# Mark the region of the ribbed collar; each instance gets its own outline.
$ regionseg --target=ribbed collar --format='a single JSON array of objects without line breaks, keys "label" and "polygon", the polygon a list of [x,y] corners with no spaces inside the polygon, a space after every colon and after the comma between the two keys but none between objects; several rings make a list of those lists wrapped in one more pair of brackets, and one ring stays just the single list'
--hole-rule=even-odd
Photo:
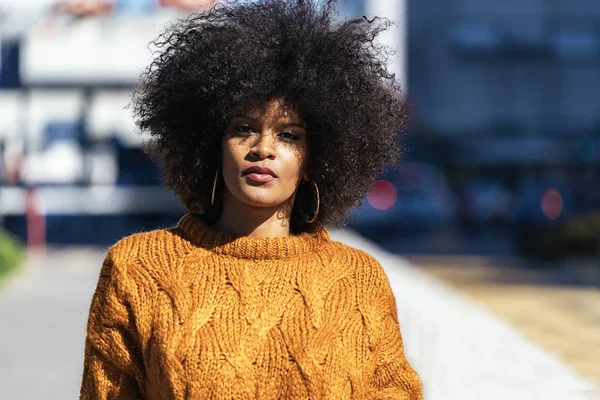
[{"label": "ribbed collar", "polygon": [[240,258],[257,260],[264,259],[279,259],[296,257],[314,251],[331,240],[327,229],[319,225],[313,232],[284,237],[257,238],[251,237],[237,237],[227,234],[217,232],[204,221],[201,216],[189,213],[182,217],[178,224],[179,228],[188,240],[215,253]]}]

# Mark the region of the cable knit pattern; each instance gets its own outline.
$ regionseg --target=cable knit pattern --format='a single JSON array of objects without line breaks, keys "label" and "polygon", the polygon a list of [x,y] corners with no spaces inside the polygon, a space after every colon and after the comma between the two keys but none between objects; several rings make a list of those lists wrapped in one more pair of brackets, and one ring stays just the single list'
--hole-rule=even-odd
[{"label": "cable knit pattern", "polygon": [[394,296],[381,265],[367,253],[330,240],[327,230],[321,226],[316,232],[277,238],[232,237],[215,231],[199,217],[188,213],[175,228],[132,235],[116,243],[107,254],[92,301],[89,315],[81,399],[177,399],[401,399],[412,400],[423,399],[420,379],[405,358]]}]

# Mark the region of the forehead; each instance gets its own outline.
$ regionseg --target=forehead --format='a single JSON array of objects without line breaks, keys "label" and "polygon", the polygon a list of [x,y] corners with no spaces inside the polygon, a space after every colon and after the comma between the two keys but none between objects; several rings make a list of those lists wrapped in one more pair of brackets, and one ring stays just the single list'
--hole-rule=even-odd
[{"label": "forehead", "polygon": [[261,106],[254,107],[247,111],[245,114],[255,119],[269,120],[274,121],[285,120],[289,122],[299,123],[301,121],[295,106],[280,100],[273,100]]}]

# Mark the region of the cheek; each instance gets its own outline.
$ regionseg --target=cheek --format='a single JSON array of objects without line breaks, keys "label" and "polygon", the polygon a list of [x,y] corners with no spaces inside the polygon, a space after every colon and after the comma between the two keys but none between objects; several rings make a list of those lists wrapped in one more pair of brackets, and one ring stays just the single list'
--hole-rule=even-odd
[{"label": "cheek", "polygon": [[236,146],[230,142],[224,142],[222,148],[222,167],[224,173],[235,173],[235,172],[243,159],[243,156],[240,151],[240,146]]},{"label": "cheek", "polygon": [[292,175],[296,178],[302,178],[306,161],[307,151],[303,148],[297,148],[288,152],[286,159],[287,169],[291,175]]}]

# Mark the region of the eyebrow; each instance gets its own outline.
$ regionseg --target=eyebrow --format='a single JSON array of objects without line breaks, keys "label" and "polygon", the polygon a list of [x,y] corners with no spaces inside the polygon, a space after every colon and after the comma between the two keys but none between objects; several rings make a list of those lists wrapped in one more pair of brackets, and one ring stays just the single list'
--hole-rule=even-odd
[{"label": "eyebrow", "polygon": [[287,127],[295,127],[303,129],[305,129],[305,125],[304,125],[300,123],[284,123],[286,124],[282,124],[282,126]]},{"label": "eyebrow", "polygon": [[[259,121],[257,119],[247,115],[241,114],[237,114],[232,116],[232,120],[237,118],[241,119],[245,119],[255,123]],[[293,123],[286,123],[282,124],[282,126],[289,127],[295,127],[299,128],[306,129],[305,125],[301,123],[297,123],[291,122]]]}]

